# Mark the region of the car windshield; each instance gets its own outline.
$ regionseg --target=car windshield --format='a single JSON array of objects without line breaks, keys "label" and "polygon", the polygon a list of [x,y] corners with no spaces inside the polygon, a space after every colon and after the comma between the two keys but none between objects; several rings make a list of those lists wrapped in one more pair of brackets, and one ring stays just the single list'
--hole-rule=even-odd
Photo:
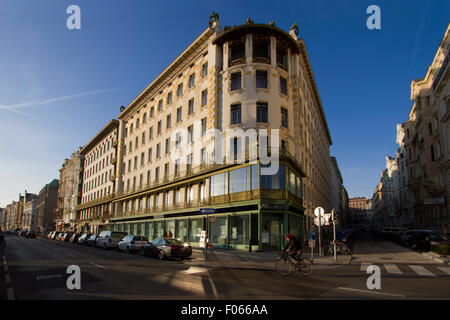
[{"label": "car windshield", "polygon": [[128,235],[127,234],[126,232],[112,232],[111,235],[112,238],[122,238]]},{"label": "car windshield", "polygon": [[136,241],[148,241],[147,237],[139,236],[135,236],[134,239]]}]

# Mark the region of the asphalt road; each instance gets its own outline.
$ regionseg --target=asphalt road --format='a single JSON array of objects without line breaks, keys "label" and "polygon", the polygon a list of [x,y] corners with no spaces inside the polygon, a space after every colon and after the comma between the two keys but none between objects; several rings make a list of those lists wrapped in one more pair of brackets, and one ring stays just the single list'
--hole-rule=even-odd
[{"label": "asphalt road", "polygon": [[[29,239],[22,237],[6,236],[6,263],[13,291],[13,296],[6,294],[5,270],[0,270],[0,298],[27,299],[177,299],[185,300],[208,299],[260,300],[265,299],[450,299],[450,266],[437,263],[417,253],[387,241],[380,241],[367,234],[361,234],[356,237],[353,258],[351,265],[338,266],[317,270],[310,276],[292,274],[287,277],[281,277],[275,271],[254,269],[219,267],[204,268],[192,265],[188,262],[173,260],[160,261],[156,259],[133,254],[121,253],[44,239]],[[381,273],[381,289],[368,290],[366,281],[370,275],[366,273],[366,267],[371,264],[379,266]],[[66,271],[69,265],[78,265],[81,270],[81,289],[68,290],[66,281],[69,276]]]}]

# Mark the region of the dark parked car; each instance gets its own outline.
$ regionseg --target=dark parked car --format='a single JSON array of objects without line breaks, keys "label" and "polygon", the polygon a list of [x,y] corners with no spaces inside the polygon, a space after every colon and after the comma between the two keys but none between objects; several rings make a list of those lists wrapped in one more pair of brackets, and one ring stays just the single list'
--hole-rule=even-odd
[{"label": "dark parked car", "polygon": [[31,232],[27,232],[25,236],[25,238],[36,238],[36,233],[29,231]]},{"label": "dark parked car", "polygon": [[25,230],[20,230],[22,231],[18,232],[18,235],[20,236],[24,236],[29,232]]},{"label": "dark parked car", "polygon": [[81,234],[77,233],[74,233],[70,239],[70,242],[73,243],[77,243]]},{"label": "dark parked car", "polygon": [[69,242],[73,234],[73,232],[69,232],[65,233],[62,237],[61,235],[60,241],[65,242]]},{"label": "dark parked car", "polygon": [[139,252],[141,256],[148,256],[157,257],[161,260],[168,258],[174,257],[183,258],[189,258],[192,254],[192,248],[189,244],[185,243],[178,239],[168,238],[157,238],[142,247]]},{"label": "dark parked car", "polygon": [[98,236],[97,234],[94,234],[90,236],[86,241],[86,245],[88,246],[92,246],[94,247],[96,243]]},{"label": "dark parked car", "polygon": [[93,235],[89,233],[85,233],[81,235],[78,240],[78,244],[85,245],[87,244],[87,240]]},{"label": "dark parked car", "polygon": [[407,230],[401,230],[397,232],[394,236],[393,241],[399,244],[402,244],[402,239],[404,235],[409,231]]},{"label": "dark parked car", "polygon": [[447,242],[448,238],[443,235],[433,231],[429,230],[413,230],[406,232],[401,241],[408,246],[414,249],[421,249],[430,250],[431,246],[431,242],[439,243],[440,242]]}]

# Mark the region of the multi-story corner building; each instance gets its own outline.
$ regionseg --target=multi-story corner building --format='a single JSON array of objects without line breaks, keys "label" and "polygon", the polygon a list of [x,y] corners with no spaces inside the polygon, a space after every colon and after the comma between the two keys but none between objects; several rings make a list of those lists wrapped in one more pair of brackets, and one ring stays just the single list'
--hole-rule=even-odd
[{"label": "multi-story corner building", "polygon": [[86,145],[80,150],[80,155],[84,157],[84,163],[82,193],[81,203],[77,207],[77,229],[96,233],[109,223],[110,213],[112,212],[111,201],[115,192],[116,173],[119,121],[113,119]]},{"label": "multi-story corner building", "polygon": [[56,213],[57,217],[56,222],[56,226],[58,230],[73,230],[75,226],[76,214],[76,206],[81,202],[83,170],[83,156],[80,154],[81,146],[76,152],[72,153],[71,158],[65,160],[60,170],[60,174],[58,194],[58,200]]},{"label": "multi-story corner building", "polygon": [[59,179],[53,179],[50,183],[46,184],[40,191],[38,195],[37,213],[36,226],[35,226],[37,231],[44,232],[55,230],[55,221],[56,217],[55,213],[57,206],[59,183]]},{"label": "multi-story corner building", "polygon": [[[316,206],[331,210],[330,163],[329,148],[331,140],[304,42],[299,38],[296,24],[287,33],[273,24],[255,24],[249,18],[243,25],[222,29],[217,14],[210,17],[210,26],[136,98],[119,115],[119,139],[116,193],[113,203],[114,217],[110,219],[110,228],[153,238],[170,231],[179,238],[198,245],[202,230],[207,230],[211,245],[247,249],[250,243],[260,249],[282,247],[285,234],[290,233],[303,237],[312,224],[312,214]],[[266,140],[269,144],[271,161],[269,166],[265,150]],[[257,155],[248,150],[256,146]],[[201,209],[212,209],[208,215]],[[268,173],[274,167],[279,170]]]},{"label": "multi-story corner building", "polygon": [[414,102],[409,115],[409,120],[403,124],[406,134],[404,141],[407,158],[406,162],[409,178],[408,186],[414,195],[413,204],[415,227],[434,229],[440,231],[448,232],[450,228],[449,196],[450,166],[450,140],[449,135],[450,127],[448,122],[450,111],[450,84],[449,77],[450,25],[449,25],[440,44],[432,63],[428,69],[424,78],[413,80],[411,84],[411,98]]},{"label": "multi-story corner building", "polygon": [[37,218],[37,214],[38,196],[34,194],[30,194],[29,196],[27,193],[27,196],[24,202],[24,208],[22,228],[26,230],[33,231],[35,231],[36,222]]}]

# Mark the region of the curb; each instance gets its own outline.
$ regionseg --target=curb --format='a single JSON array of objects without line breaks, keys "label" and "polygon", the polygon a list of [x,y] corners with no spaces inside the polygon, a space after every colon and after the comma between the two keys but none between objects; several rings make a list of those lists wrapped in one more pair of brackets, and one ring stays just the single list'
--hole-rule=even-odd
[{"label": "curb", "polygon": [[426,253],[422,253],[422,255],[430,259],[444,264],[449,264],[450,266],[450,260],[444,260],[439,257],[432,255],[434,254]]}]

